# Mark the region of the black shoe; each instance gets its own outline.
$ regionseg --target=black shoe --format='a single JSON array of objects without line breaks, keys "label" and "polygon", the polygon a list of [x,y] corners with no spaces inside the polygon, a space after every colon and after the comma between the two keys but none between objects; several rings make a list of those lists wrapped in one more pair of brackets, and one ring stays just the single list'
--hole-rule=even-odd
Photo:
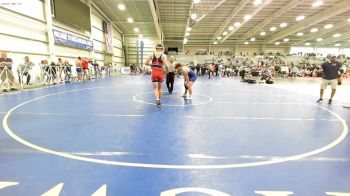
[{"label": "black shoe", "polygon": [[160,100],[156,100],[156,104],[159,109],[161,107],[161,103]]},{"label": "black shoe", "polygon": [[9,90],[7,89],[3,89],[3,92],[9,92]]},{"label": "black shoe", "polygon": [[318,101],[317,99],[317,103],[322,103],[323,101],[323,99],[319,99]]},{"label": "black shoe", "polygon": [[328,104],[332,104],[332,99],[329,99]]},{"label": "black shoe", "polygon": [[19,89],[15,88],[10,88],[10,91],[17,91]]}]

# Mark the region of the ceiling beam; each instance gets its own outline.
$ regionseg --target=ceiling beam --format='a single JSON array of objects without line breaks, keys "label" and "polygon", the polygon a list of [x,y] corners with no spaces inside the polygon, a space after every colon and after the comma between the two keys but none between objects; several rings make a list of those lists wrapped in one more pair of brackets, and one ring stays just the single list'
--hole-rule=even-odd
[{"label": "ceiling beam", "polygon": [[333,42],[337,42],[339,40],[340,43],[342,41],[340,40],[345,40],[346,39],[347,41],[350,37],[350,32],[345,32],[347,33],[344,33],[340,36],[342,37],[333,38],[335,37],[330,37],[326,39],[319,43],[315,44],[316,47],[329,44]]},{"label": "ceiling beam", "polygon": [[227,27],[231,21],[243,8],[248,2],[249,4],[249,0],[241,0],[237,6],[233,9],[231,13],[225,20],[222,24],[217,30],[214,34],[212,38],[212,42],[220,35],[221,35],[225,28],[227,28]]},{"label": "ceiling beam", "polygon": [[252,36],[253,36],[267,25],[271,23],[273,20],[282,15],[286,13],[290,10],[292,9],[303,2],[303,0],[293,0],[288,3],[288,4],[284,6],[272,15],[264,20],[246,33],[240,38],[244,40],[249,38]]},{"label": "ceiling beam", "polygon": [[267,40],[268,43],[271,43],[277,40],[282,39],[289,35],[297,32],[316,24],[338,15],[350,9],[349,2],[349,0],[344,0],[340,2],[325,10],[321,11],[307,19],[303,21],[289,27],[269,37]]},{"label": "ceiling beam", "polygon": [[[260,11],[265,7],[271,3],[273,1],[271,0],[265,0],[267,1],[263,1],[265,2],[257,8],[251,15],[253,17]],[[227,36],[226,36],[220,41],[223,42],[225,41],[232,35],[241,27],[249,21],[243,21],[240,26],[240,27],[236,28],[229,32]]]},{"label": "ceiling beam", "polygon": [[148,0],[149,5],[151,10],[153,21],[156,29],[157,35],[159,40],[162,41],[161,38],[162,38],[162,34],[163,34],[162,30],[160,26],[160,23],[157,21],[159,20],[158,15],[154,6],[153,0]]},{"label": "ceiling beam", "polygon": [[184,39],[187,31],[187,27],[189,27],[191,18],[191,13],[193,9],[194,5],[193,1],[192,0],[191,4],[187,18],[187,20],[183,36],[183,40]]},{"label": "ceiling beam", "polygon": [[308,36],[304,36],[302,40],[295,43],[292,45],[297,45],[306,41],[321,37],[322,37],[322,35],[330,33],[337,30],[338,29],[342,29],[344,27],[349,25],[349,22],[345,20],[346,21],[340,22],[342,23],[337,23],[333,28],[329,29],[320,29],[318,32],[309,34]]}]

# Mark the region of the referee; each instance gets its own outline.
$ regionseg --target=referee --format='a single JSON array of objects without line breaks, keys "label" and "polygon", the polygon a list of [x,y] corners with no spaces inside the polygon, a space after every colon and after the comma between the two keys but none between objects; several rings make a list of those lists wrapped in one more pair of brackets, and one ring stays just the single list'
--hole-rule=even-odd
[{"label": "referee", "polygon": [[326,86],[330,85],[332,89],[331,96],[330,100],[329,98],[328,104],[332,104],[332,100],[336,92],[337,84],[338,86],[338,81],[339,73],[343,72],[342,71],[341,67],[342,67],[341,63],[338,61],[336,55],[331,55],[330,60],[323,63],[321,66],[323,70],[322,81],[320,91],[320,97],[318,101],[316,102],[323,102],[323,98],[324,90],[328,87]]},{"label": "referee", "polygon": [[172,94],[174,85],[174,80],[175,72],[174,74],[175,68],[175,66],[176,64],[174,56],[170,56],[169,61],[169,66],[168,73],[166,79],[166,85],[168,89],[169,94]]}]

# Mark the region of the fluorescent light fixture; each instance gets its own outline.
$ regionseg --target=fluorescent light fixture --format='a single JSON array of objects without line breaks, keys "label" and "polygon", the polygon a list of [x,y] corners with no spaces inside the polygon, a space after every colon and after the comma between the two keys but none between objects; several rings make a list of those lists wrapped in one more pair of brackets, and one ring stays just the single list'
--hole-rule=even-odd
[{"label": "fluorescent light fixture", "polygon": [[236,27],[238,27],[242,24],[239,22],[235,22],[234,25]]},{"label": "fluorescent light fixture", "polygon": [[317,0],[319,1],[315,1],[312,5],[312,7],[318,7],[322,5],[323,5],[323,1],[321,0]]},{"label": "fluorescent light fixture", "polygon": [[191,19],[195,20],[197,17],[198,16],[194,13],[191,14]]},{"label": "fluorescent light fixture", "polygon": [[316,41],[318,42],[323,41],[323,38],[317,38]]},{"label": "fluorescent light fixture", "polygon": [[280,26],[282,28],[287,27],[288,24],[286,23],[281,23]]},{"label": "fluorescent light fixture", "polygon": [[186,31],[185,36],[190,36],[190,34],[191,33],[187,32]]},{"label": "fluorescent light fixture", "polygon": [[126,20],[130,23],[133,23],[134,22],[133,18],[130,18],[130,17]]},{"label": "fluorescent light fixture", "polygon": [[134,32],[139,32],[139,28],[134,28]]},{"label": "fluorescent light fixture", "polygon": [[342,35],[338,33],[337,33],[332,36],[335,38],[340,37]]},{"label": "fluorescent light fixture", "polygon": [[244,17],[244,21],[245,19],[246,21],[251,19],[253,17],[250,15],[245,15]]},{"label": "fluorescent light fixture", "polygon": [[224,33],[223,31],[223,34],[224,36],[228,34],[229,33],[225,31]]},{"label": "fluorescent light fixture", "polygon": [[297,18],[296,16],[296,21],[301,21],[305,19],[305,16],[298,16]]},{"label": "fluorescent light fixture", "polygon": [[266,34],[266,32],[261,32],[260,34],[261,36],[265,36]]},{"label": "fluorescent light fixture", "polygon": [[326,24],[324,27],[324,29],[329,29],[333,27],[333,24]]},{"label": "fluorescent light fixture", "polygon": [[280,45],[280,42],[275,42],[275,45]]},{"label": "fluorescent light fixture", "polygon": [[262,0],[254,0],[253,4],[256,6],[261,4],[262,2]]},{"label": "fluorescent light fixture", "polygon": [[298,37],[305,35],[301,32],[300,32],[296,34],[298,35],[296,36],[300,36]]},{"label": "fluorescent light fixture", "polygon": [[138,37],[141,39],[143,39],[143,35],[140,34]]},{"label": "fluorescent light fixture", "polygon": [[191,27],[187,27],[187,29],[185,29],[189,32],[191,32],[192,28]]},{"label": "fluorescent light fixture", "polygon": [[232,27],[231,25],[228,29],[231,31],[234,29],[233,25]]},{"label": "fluorescent light fixture", "polygon": [[124,11],[126,8],[124,4],[119,4],[118,6],[119,10]]},{"label": "fluorescent light fixture", "polygon": [[288,38],[284,38],[283,41],[285,42],[289,42],[291,40]]},{"label": "fluorescent light fixture", "polygon": [[338,43],[333,46],[337,47],[342,46],[340,45],[342,44]]},{"label": "fluorescent light fixture", "polygon": [[313,33],[318,32],[318,28],[313,28],[309,31]]},{"label": "fluorescent light fixture", "polygon": [[254,38],[253,36],[250,40],[251,42],[252,40],[252,42],[256,40],[255,36]]},{"label": "fluorescent light fixture", "polygon": [[220,40],[223,38],[221,37],[216,38],[219,40]]},{"label": "fluorescent light fixture", "polygon": [[274,26],[270,28],[270,31],[276,31],[277,27]]},{"label": "fluorescent light fixture", "polygon": [[200,0],[194,0],[192,1],[196,4],[200,3]]},{"label": "fluorescent light fixture", "polygon": [[184,42],[188,42],[188,39],[186,38],[184,38]]},{"label": "fluorescent light fixture", "polygon": [[312,44],[310,43],[305,43],[306,46],[310,46]]},{"label": "fluorescent light fixture", "polygon": [[243,43],[246,45],[250,43],[247,41]]},{"label": "fluorescent light fixture", "polygon": [[216,45],[218,42],[216,41],[212,44]]}]

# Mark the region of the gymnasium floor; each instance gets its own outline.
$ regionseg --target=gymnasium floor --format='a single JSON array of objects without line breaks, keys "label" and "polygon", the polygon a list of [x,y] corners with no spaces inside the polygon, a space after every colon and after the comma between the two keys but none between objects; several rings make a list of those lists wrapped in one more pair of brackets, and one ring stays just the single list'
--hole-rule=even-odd
[{"label": "gymnasium floor", "polygon": [[179,97],[182,90],[182,80],[176,78],[175,94],[164,93],[164,107],[160,110],[155,107],[149,77],[126,76],[105,79],[81,84],[70,84],[0,96],[0,115],[3,120],[0,135],[0,195],[8,196],[15,195],[71,195],[75,196],[92,195],[151,196],[172,196],[176,191],[187,190],[183,195],[208,195],[211,190],[213,195],[247,196],[260,194],[270,196],[297,195],[301,196],[342,195],[350,194],[350,140],[348,136],[350,110],[342,107],[350,99],[349,83],[340,86],[332,105],[327,104],[330,88],[325,93],[325,103],[316,104],[320,81],[297,80],[286,80],[274,85],[254,85],[242,83],[235,79],[211,79],[199,78],[196,83],[192,102]]}]

